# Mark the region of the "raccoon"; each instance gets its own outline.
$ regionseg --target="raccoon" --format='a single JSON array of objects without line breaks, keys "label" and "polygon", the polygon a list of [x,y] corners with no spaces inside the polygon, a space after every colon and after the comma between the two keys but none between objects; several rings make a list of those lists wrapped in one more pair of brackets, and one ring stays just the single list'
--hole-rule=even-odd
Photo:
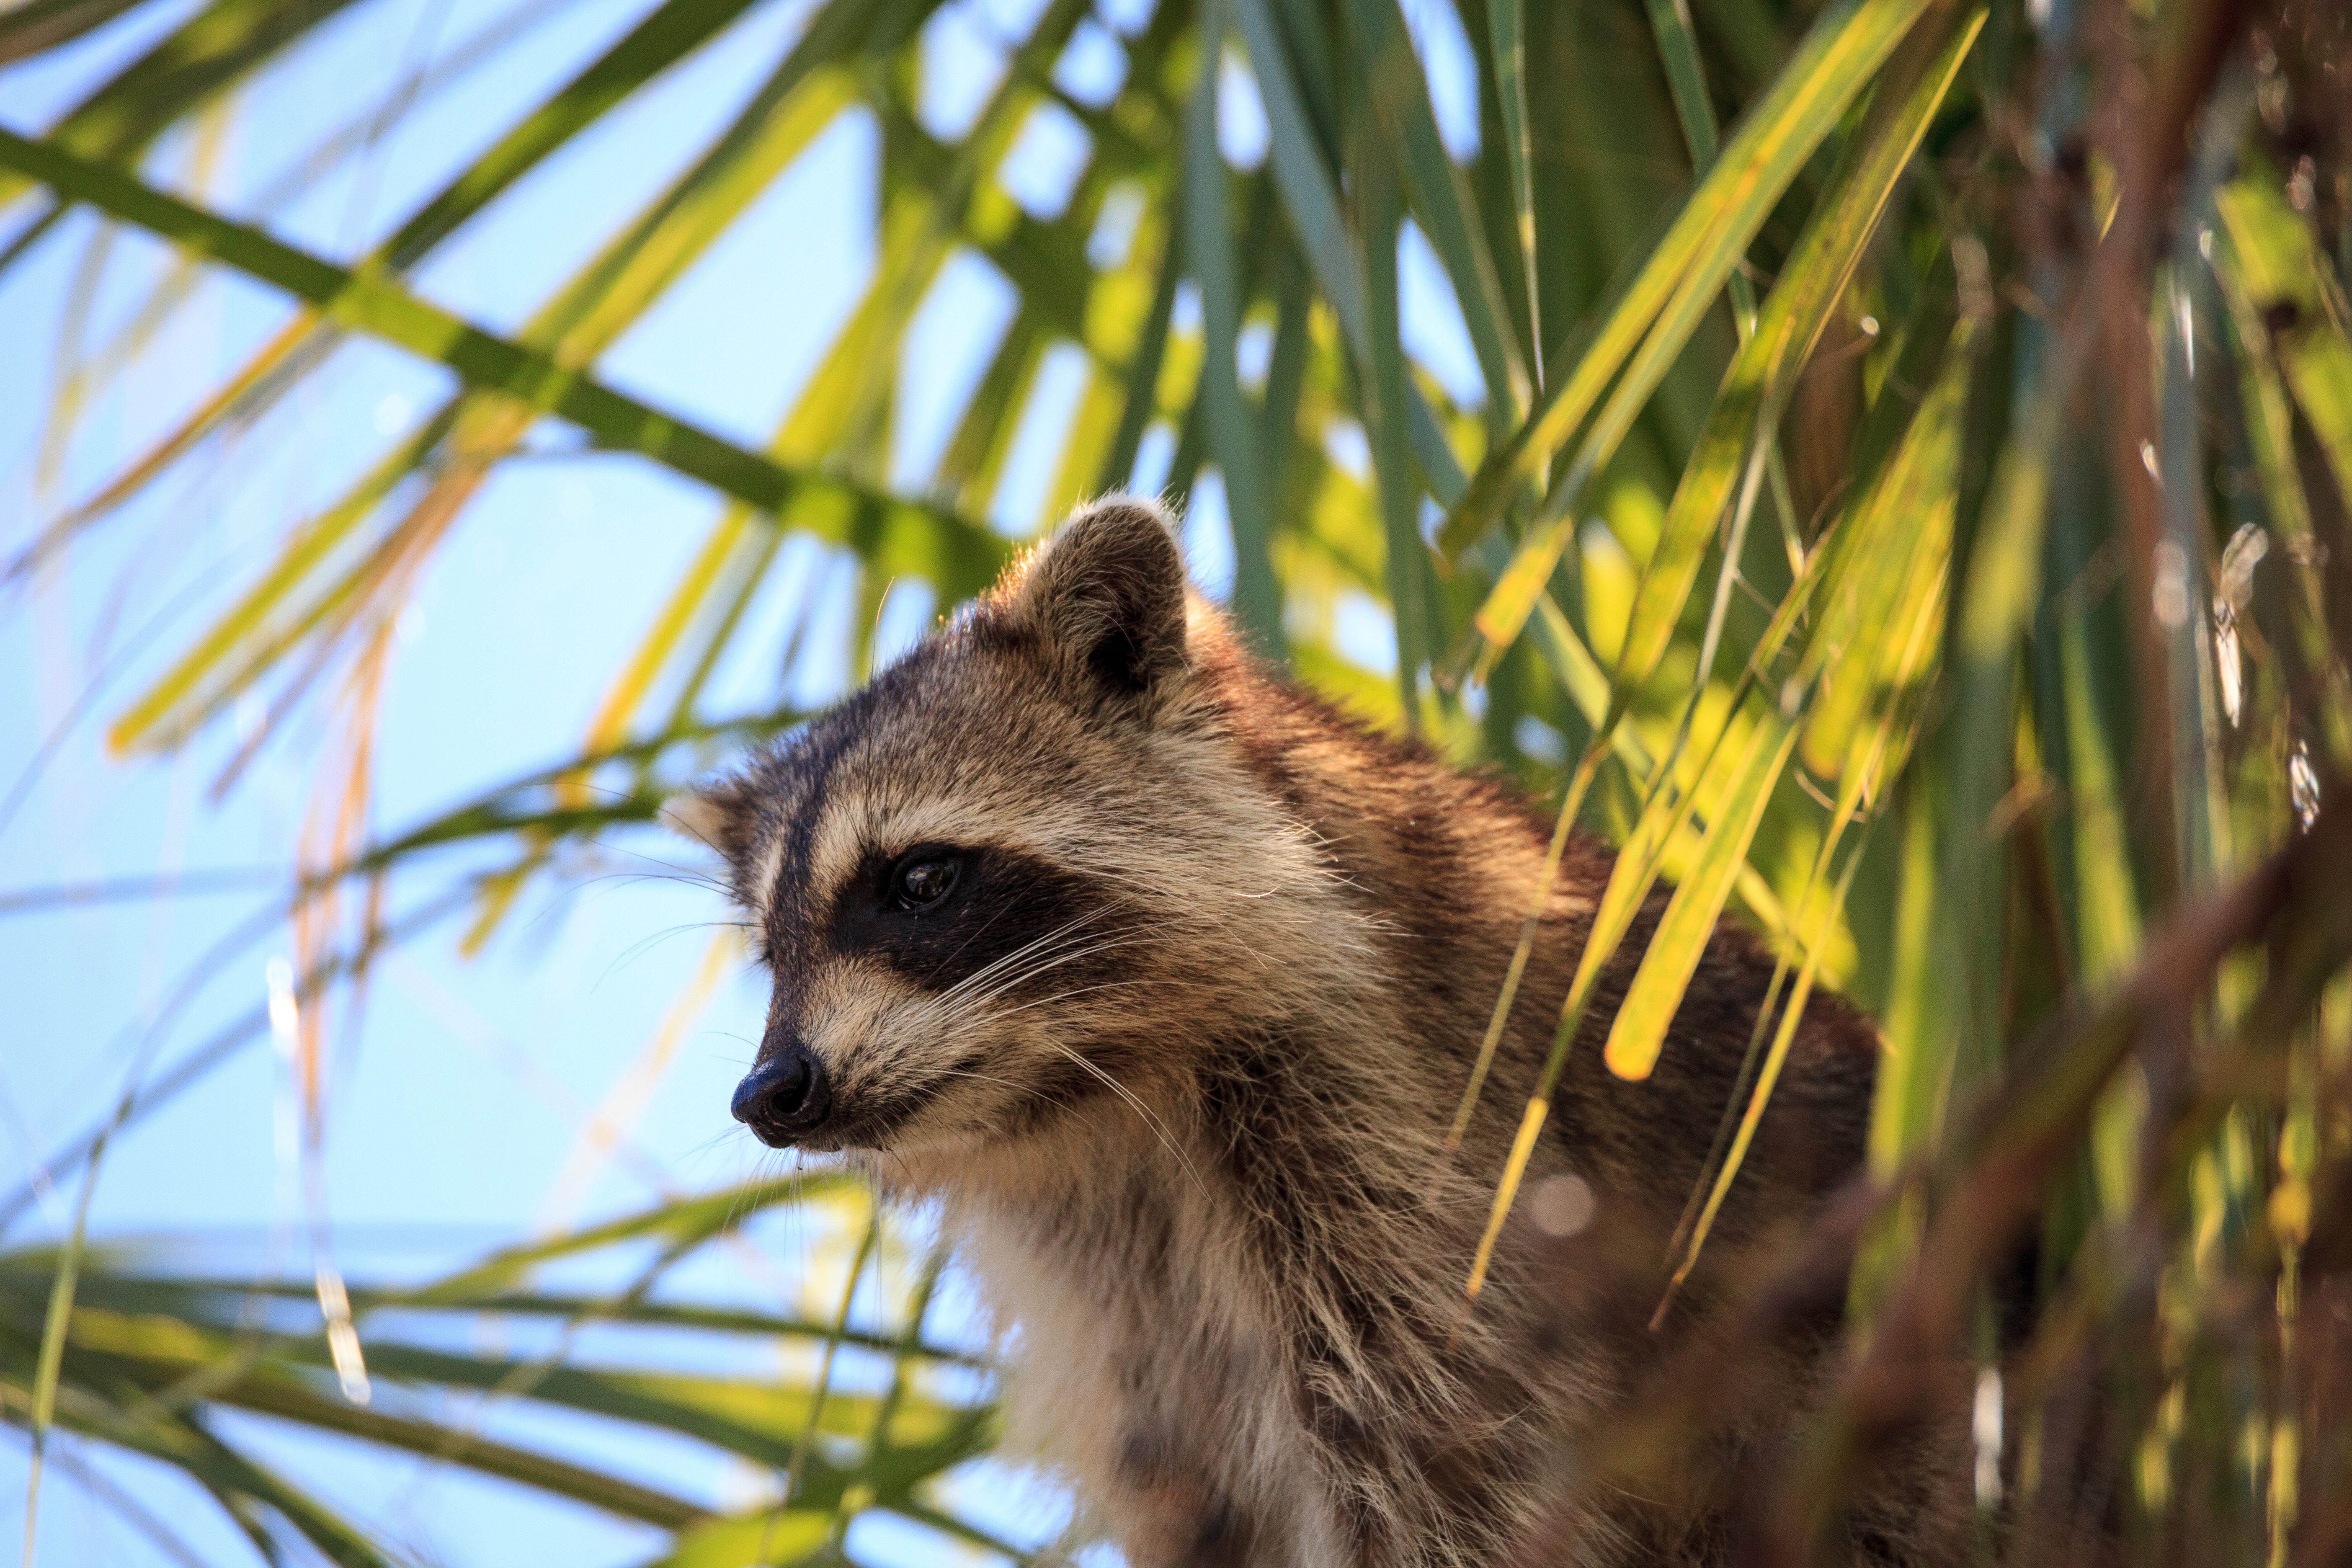
[{"label": "raccoon", "polygon": [[[1543,868],[1549,824],[1508,787],[1351,720],[1255,659],[1219,609],[1189,586],[1168,515],[1150,502],[1112,498],[1076,514],[982,599],[786,743],[673,806],[673,821],[722,853],[772,989],[762,1043],[730,1109],[767,1145],[842,1154],[890,1196],[931,1205],[1006,1327],[1008,1438],[1056,1468],[1133,1565],[1705,1563],[1726,1556],[1748,1461],[1787,1442],[1788,1418],[1709,1438],[1664,1495],[1633,1495],[1612,1464],[1608,1436],[1664,1342],[1706,1322],[1718,1276],[1696,1279],[1654,1336],[1667,1239],[1731,1096],[1772,962],[1728,924],[1716,932],[1647,1082],[1612,1078],[1598,1047],[1663,901],[1654,899],[1600,989],[1522,1189],[1482,1294],[1465,1305],[1465,1277],[1612,862],[1603,847],[1574,840],[1545,901],[1530,964],[1468,1138],[1449,1154],[1445,1139]],[[1874,1029],[1835,997],[1815,995],[1709,1251],[1733,1261],[1773,1224],[1801,1216],[1862,1160],[1876,1044]],[[1849,1522],[1853,1554],[1879,1562],[1941,1560],[1952,1551],[1905,1509]],[[1820,1375],[1834,1327],[1776,1353],[1791,1400]]]}]

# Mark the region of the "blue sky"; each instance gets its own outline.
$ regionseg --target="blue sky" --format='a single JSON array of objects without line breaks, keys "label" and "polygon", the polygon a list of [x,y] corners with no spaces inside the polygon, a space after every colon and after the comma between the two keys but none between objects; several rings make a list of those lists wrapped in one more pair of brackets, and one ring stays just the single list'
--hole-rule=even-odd
[{"label": "blue sky", "polygon": [[[723,1109],[758,1036],[761,991],[735,963],[656,1074],[642,1062],[725,917],[678,847],[651,833],[615,836],[560,896],[531,900],[478,959],[461,957],[446,927],[408,945],[374,976],[362,1025],[333,1029],[326,1176],[339,1255],[355,1275],[414,1277],[517,1235],[738,1180],[762,1167]],[[452,389],[446,374],[366,342],[349,342],[254,430],[191,457],[0,607],[0,893],[120,878],[288,866],[325,731],[299,721],[218,801],[209,789],[255,715],[235,715],[168,756],[116,761],[102,750],[102,725],[248,578],[280,537]],[[394,829],[564,754],[719,509],[709,493],[635,458],[565,455],[569,436],[549,426],[533,437],[551,456],[504,465],[463,516],[408,606],[381,716],[374,822]],[[355,6],[276,65],[219,123],[166,140],[147,175],[329,256],[355,256],[645,11],[647,0],[377,1]],[[289,951],[286,932],[267,929],[174,995],[216,942],[268,906],[256,889],[0,916],[0,1187],[12,1188],[102,1113],[136,1062],[168,1064],[268,998],[268,964]],[[163,330],[52,447],[47,433],[63,355],[113,340],[176,264],[163,246],[72,213],[0,282],[0,555],[107,480],[285,321],[280,297],[208,268]],[[856,302],[873,258],[877,130],[853,110],[598,364],[609,381],[747,442],[761,443]],[[747,16],[520,184],[429,258],[412,285],[465,317],[510,330],[734,110],[806,16],[803,0],[772,0]],[[201,1240],[205,1260],[301,1270],[279,1131],[285,1076],[265,1037],[115,1145],[92,1198],[92,1234],[120,1243],[167,1234]],[[635,1562],[653,1540],[604,1516],[242,1420],[296,1474],[452,1563]],[[839,631],[851,608],[823,550],[798,541],[761,596],[706,704],[715,713],[826,700],[849,680]],[[950,265],[918,318],[892,481],[919,486],[1012,307],[1010,286],[974,258]],[[944,134],[969,121],[1035,8],[1031,0],[949,5],[923,36],[923,117]],[[0,123],[31,134],[195,8],[157,2],[57,54],[0,70]],[[511,1411],[499,1430],[625,1462],[695,1496],[750,1486],[686,1445]],[[1010,532],[1035,520],[1079,382],[1075,360],[1049,363],[992,514]],[[68,1474],[45,1489],[38,1563],[168,1562]],[[357,155],[297,189],[289,179],[306,151],[342,127],[365,133],[385,95],[514,16],[530,19],[522,42],[423,94]],[[681,1283],[775,1305],[777,1291],[838,1292],[839,1240],[787,1226],[759,1233],[775,1276],[698,1263]],[[1408,345],[1449,386],[1475,384],[1458,320],[1424,243],[1403,246]],[[215,1562],[251,1560],[208,1505],[144,1467],[76,1445],[70,1454],[167,1516]],[[1041,114],[997,176],[1033,210],[1053,211],[1086,157],[1083,131]],[[1475,137],[1465,42],[1443,0],[1410,5],[1449,142]],[[1108,89],[1150,0],[1106,0],[1059,67],[1076,96]],[[1061,1510],[1048,1485],[994,1466],[969,1477],[967,1501],[1016,1534],[1051,1531]],[[1263,157],[1264,124],[1239,59],[1230,61],[1223,143],[1236,163]],[[877,1519],[851,1537],[852,1554],[873,1563],[938,1561],[940,1541]],[[1231,570],[1214,484],[1197,497],[1187,543],[1206,583]],[[622,1085],[625,1151],[580,1172],[583,1121]],[[940,605],[898,593],[884,607],[878,654],[913,639]],[[0,1448],[0,1539],[21,1527],[23,1452]],[[1377,668],[1388,632],[1378,606],[1357,607],[1342,647]],[[61,1231],[71,1188],[17,1220],[11,1245]],[[803,657],[782,668],[793,604],[821,605]],[[1164,432],[1138,464],[1145,486],[1167,461]],[[434,890],[429,872],[395,889],[395,905]],[[33,208],[0,208],[1,245]]]}]

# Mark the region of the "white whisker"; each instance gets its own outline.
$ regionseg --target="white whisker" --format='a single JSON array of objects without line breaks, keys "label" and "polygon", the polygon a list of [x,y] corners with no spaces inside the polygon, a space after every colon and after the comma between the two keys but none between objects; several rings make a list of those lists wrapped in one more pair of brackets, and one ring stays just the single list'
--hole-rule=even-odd
[{"label": "white whisker", "polygon": [[1179,1148],[1160,1118],[1135,1094],[1100,1066],[1076,1050],[1056,1041],[1048,1041],[1053,1047],[1100,1080],[1136,1111],[1167,1151],[1177,1162],[1204,1198],[1210,1197],[1209,1191],[1191,1162]]}]

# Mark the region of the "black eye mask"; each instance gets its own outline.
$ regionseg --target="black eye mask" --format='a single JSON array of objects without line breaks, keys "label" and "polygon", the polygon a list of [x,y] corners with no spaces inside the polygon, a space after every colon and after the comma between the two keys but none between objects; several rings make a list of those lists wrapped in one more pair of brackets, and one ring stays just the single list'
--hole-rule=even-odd
[{"label": "black eye mask", "polygon": [[992,980],[1013,981],[1021,973],[1048,964],[1055,986],[1084,984],[1108,955],[1087,952],[1113,938],[1121,901],[1113,885],[1017,851],[932,843],[889,854],[876,850],[843,886],[829,929],[835,951],[879,958],[919,986],[940,991],[970,978],[991,964],[1001,964]]}]

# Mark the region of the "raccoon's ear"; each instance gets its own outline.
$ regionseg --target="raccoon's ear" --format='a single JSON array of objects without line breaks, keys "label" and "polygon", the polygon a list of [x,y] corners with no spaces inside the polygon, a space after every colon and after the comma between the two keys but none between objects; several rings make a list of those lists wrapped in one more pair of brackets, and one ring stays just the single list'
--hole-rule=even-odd
[{"label": "raccoon's ear", "polygon": [[1067,664],[1122,693],[1140,694],[1185,668],[1186,578],[1168,515],[1153,503],[1121,497],[1099,502],[1068,520],[1033,558],[1013,598],[1013,607]]},{"label": "raccoon's ear", "polygon": [[699,843],[732,863],[740,860],[748,847],[752,825],[751,793],[741,781],[730,779],[703,788],[683,791],[666,798],[659,811],[660,822],[673,832]]}]

